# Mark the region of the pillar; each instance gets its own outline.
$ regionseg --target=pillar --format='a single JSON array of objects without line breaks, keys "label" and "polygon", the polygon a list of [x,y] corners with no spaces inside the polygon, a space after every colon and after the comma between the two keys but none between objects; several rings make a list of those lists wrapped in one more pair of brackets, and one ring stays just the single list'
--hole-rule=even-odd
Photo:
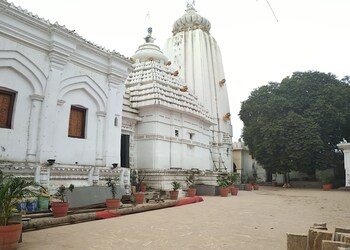
[{"label": "pillar", "polygon": [[98,124],[97,123],[96,140],[96,165],[100,166],[103,165],[103,148],[104,130],[105,122],[106,112],[105,112],[100,111],[96,112]]},{"label": "pillar", "polygon": [[336,146],[342,150],[343,150],[344,155],[344,159],[345,175],[345,185],[346,187],[350,187],[350,143],[341,143]]},{"label": "pillar", "polygon": [[70,55],[74,52],[76,46],[73,42],[66,39],[60,32],[56,30],[56,27],[52,27],[50,31],[51,38],[50,49],[48,57],[50,63],[49,68],[49,72],[44,94],[45,98],[42,105],[42,110],[40,126],[39,142],[40,148],[38,151],[39,155],[39,159],[41,163],[46,162],[47,159],[56,159],[56,154],[54,136],[55,132],[57,107],[57,96],[60,89],[60,85],[65,67],[70,59]]},{"label": "pillar", "polygon": [[27,161],[31,162],[35,162],[37,157],[38,133],[40,118],[40,114],[42,106],[42,102],[44,99],[44,97],[39,95],[31,95],[31,102],[32,100],[31,107],[29,125],[29,129],[27,145]]}]

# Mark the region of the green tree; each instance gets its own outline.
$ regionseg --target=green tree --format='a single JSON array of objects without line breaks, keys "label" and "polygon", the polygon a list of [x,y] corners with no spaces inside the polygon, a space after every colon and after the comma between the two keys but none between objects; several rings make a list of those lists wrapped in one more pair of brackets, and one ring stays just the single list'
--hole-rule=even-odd
[{"label": "green tree", "polygon": [[242,103],[240,117],[244,124],[243,133],[243,138],[253,157],[267,170],[273,172],[288,173],[291,169],[311,174],[317,169],[322,169],[333,167],[342,157],[338,150],[336,145],[345,138],[350,139],[350,97],[349,78],[337,79],[335,75],[312,71],[307,72],[296,72],[290,77],[284,78],[280,83],[272,82],[253,91],[247,100]]}]

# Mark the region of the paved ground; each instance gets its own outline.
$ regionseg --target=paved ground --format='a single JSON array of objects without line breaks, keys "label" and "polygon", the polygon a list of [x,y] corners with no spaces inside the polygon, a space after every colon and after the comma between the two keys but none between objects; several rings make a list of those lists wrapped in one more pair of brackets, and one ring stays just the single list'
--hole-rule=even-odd
[{"label": "paved ground", "polygon": [[105,250],[112,249],[160,249],[164,250],[195,249],[273,250],[281,250],[286,249],[286,232],[295,233],[306,233],[309,226],[316,222],[327,222],[330,230],[333,230],[335,226],[350,227],[350,191],[330,191],[299,189],[287,189],[268,187],[263,187],[257,191],[240,191],[238,195],[226,198],[216,197],[204,197],[204,202],[177,207],[124,216],[117,218],[96,221],[35,231],[23,233],[23,242],[19,246],[18,250],[36,250],[77,249],[92,250],[101,249]]}]

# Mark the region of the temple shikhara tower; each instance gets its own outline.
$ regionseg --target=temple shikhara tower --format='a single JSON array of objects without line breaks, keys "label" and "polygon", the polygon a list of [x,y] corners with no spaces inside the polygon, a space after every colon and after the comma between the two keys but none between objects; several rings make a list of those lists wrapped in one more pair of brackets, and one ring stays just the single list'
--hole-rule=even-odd
[{"label": "temple shikhara tower", "polygon": [[164,52],[173,63],[179,72],[179,77],[183,79],[186,83],[189,90],[193,92],[208,110],[215,123],[210,128],[211,133],[210,144],[211,153],[213,161],[213,170],[232,169],[231,153],[232,147],[232,129],[230,119],[230,111],[226,83],[220,49],[216,41],[210,34],[211,24],[207,19],[199,15],[195,9],[193,2],[188,2],[186,13],[176,21],[173,26],[173,36],[167,40]]},{"label": "temple shikhara tower", "polygon": [[173,36],[167,40],[164,52],[155,44],[151,26],[148,30],[148,34],[145,38],[145,43],[141,45],[132,57],[133,69],[125,82],[126,92],[123,109],[123,122],[122,137],[126,138],[126,144],[122,146],[122,150],[127,148],[131,151],[121,157],[121,164],[138,170],[146,178],[147,184],[155,188],[169,188],[170,181],[189,170],[196,169],[207,173],[200,182],[210,184],[215,184],[215,178],[209,173],[232,170],[232,138],[228,97],[220,50],[215,40],[210,34],[210,22],[196,13],[193,3],[189,3],[185,14],[176,21],[173,26]]}]

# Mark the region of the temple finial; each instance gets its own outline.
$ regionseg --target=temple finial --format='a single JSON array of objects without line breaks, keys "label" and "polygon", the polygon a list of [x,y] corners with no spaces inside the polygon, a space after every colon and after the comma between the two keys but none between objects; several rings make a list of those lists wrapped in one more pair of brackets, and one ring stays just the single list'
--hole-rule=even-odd
[{"label": "temple finial", "polygon": [[195,3],[195,0],[187,0],[187,8],[189,8],[194,7]]},{"label": "temple finial", "polygon": [[155,38],[152,37],[152,27],[148,27],[147,31],[148,33],[146,37],[144,38],[147,43],[150,43],[148,42],[153,43],[155,39]]},{"label": "temple finial", "polygon": [[195,0],[187,0],[187,10],[194,9],[195,4]]},{"label": "temple finial", "polygon": [[145,23],[147,28],[148,26],[147,30],[147,34],[148,33],[146,37],[144,38],[147,43],[153,43],[155,39],[155,38],[152,37],[152,31],[151,16],[149,11],[148,11],[145,17]]}]

